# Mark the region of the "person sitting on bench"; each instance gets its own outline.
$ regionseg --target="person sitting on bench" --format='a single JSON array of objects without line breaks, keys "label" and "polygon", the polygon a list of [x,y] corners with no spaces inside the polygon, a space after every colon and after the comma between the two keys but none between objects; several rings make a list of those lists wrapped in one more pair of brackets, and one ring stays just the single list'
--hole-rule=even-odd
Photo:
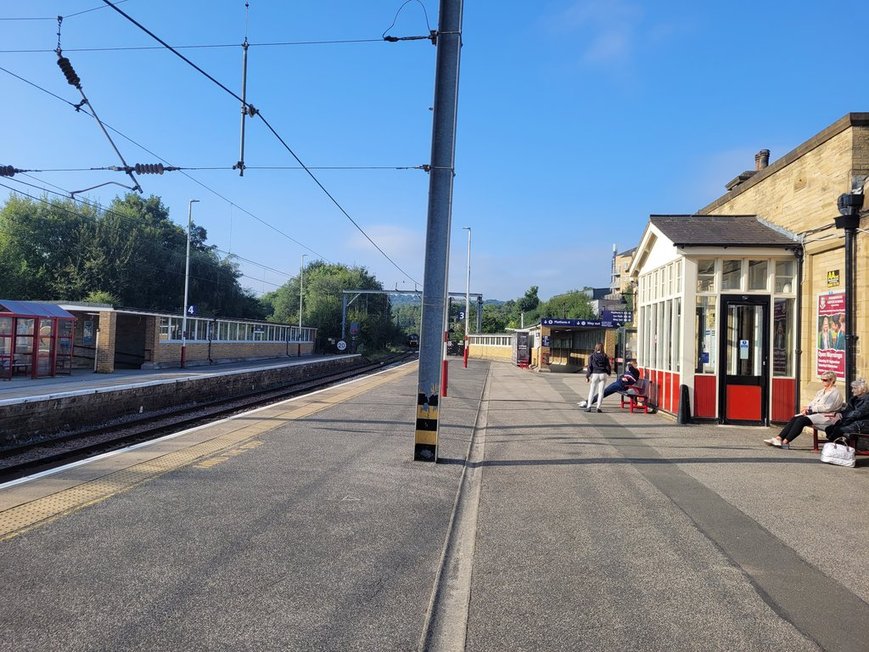
[{"label": "person sitting on bench", "polygon": [[[622,375],[604,389],[601,401],[608,396],[617,392],[627,391],[630,386],[634,385],[639,378],[641,372],[635,367],[636,359],[631,358],[626,361],[626,369]],[[591,398],[590,404],[583,400],[578,404],[584,408],[597,402],[598,397],[596,395]]]},{"label": "person sitting on bench", "polygon": [[846,405],[830,415],[833,423],[824,429],[828,441],[834,441],[841,436],[850,439],[850,435],[869,429],[869,386],[864,378],[858,378],[851,383],[852,398]]},{"label": "person sitting on bench", "polygon": [[844,403],[835,384],[837,377],[835,373],[828,371],[819,376],[823,387],[800,413],[793,416],[783,428],[778,436],[763,441],[768,445],[788,449],[791,442],[802,433],[803,429],[810,426],[820,428],[834,424],[832,413],[836,412]]}]

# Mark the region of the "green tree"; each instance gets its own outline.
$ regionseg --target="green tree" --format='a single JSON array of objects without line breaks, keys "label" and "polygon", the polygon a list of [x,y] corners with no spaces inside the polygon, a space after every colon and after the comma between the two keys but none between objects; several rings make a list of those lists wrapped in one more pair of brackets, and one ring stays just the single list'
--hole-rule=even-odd
[{"label": "green tree", "polygon": [[591,305],[589,296],[585,292],[574,290],[563,294],[554,296],[548,301],[544,305],[541,309],[541,313],[545,313],[545,316],[572,319],[589,319],[594,318],[594,312]]},{"label": "green tree", "polygon": [[[383,290],[382,285],[363,267],[313,261],[303,269],[303,326],[318,328],[317,345],[319,350],[328,350],[331,343],[341,338],[343,290]],[[361,343],[368,349],[381,349],[394,340],[397,330],[391,318],[390,306],[387,294],[361,294],[355,297],[349,295],[348,302],[345,336],[349,339],[350,323],[357,322],[360,328],[357,345]],[[270,307],[269,319],[276,322],[297,323],[299,319],[299,296],[300,278],[296,277],[277,290],[264,296],[262,301]]]},{"label": "green tree", "polygon": [[[179,314],[182,309],[187,237],[186,229],[170,221],[168,210],[158,196],[144,198],[132,192],[113,201],[109,209],[102,211],[81,202],[11,197],[0,212],[0,297],[41,300],[51,299],[80,300],[94,293],[104,293],[113,297],[119,306]],[[202,315],[253,318],[262,318],[265,314],[262,304],[238,283],[241,274],[232,258],[221,259],[214,247],[206,245],[206,230],[194,225],[191,232],[190,298]]]}]

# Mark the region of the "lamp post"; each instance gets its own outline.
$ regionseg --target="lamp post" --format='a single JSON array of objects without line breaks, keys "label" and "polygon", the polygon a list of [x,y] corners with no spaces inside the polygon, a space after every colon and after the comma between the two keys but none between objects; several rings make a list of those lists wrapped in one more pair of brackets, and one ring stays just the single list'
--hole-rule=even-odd
[{"label": "lamp post", "polygon": [[844,230],[845,242],[845,282],[846,286],[845,307],[845,320],[846,324],[845,343],[845,381],[847,397],[851,398],[851,384],[855,377],[855,345],[857,337],[855,333],[854,296],[855,289],[854,248],[854,237],[860,222],[860,212],[863,206],[864,198],[862,192],[853,192],[840,195],[837,201],[837,205],[840,215],[835,218],[835,226]]},{"label": "lamp post", "polygon": [[192,204],[200,201],[197,199],[190,199],[188,205],[188,215],[186,239],[185,274],[182,323],[181,356],[181,360],[180,364],[181,368],[185,368],[186,362],[187,317],[188,309],[188,300],[189,280],[191,227],[192,225]]},{"label": "lamp post", "polygon": [[469,299],[470,277],[471,233],[471,227],[463,227],[463,230],[467,230],[468,234],[467,243],[467,263],[466,286],[465,318],[464,331],[464,339],[463,362],[465,369],[468,365],[469,347]]},{"label": "lamp post", "polygon": [[306,254],[301,254],[300,273],[300,286],[299,309],[299,323],[298,327],[299,329],[298,338],[301,342],[302,317],[303,303],[303,283],[304,265],[304,261],[307,256]]}]

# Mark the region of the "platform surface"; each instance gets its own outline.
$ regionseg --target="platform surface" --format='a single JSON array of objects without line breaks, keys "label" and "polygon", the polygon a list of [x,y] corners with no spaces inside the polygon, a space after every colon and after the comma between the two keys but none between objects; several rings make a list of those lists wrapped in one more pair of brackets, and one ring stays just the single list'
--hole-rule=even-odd
[{"label": "platform surface", "polygon": [[[844,469],[821,464],[806,434],[790,452],[763,446],[770,429],[679,425],[659,414],[629,414],[610,396],[601,414],[582,412],[575,404],[587,390],[583,375],[539,374],[503,363],[471,361],[468,368],[451,363],[449,392],[441,407],[440,464],[412,461],[417,374],[415,364],[318,392],[32,481],[0,486],[0,580],[6,588],[0,604],[0,647],[15,650],[417,650],[436,614],[447,626],[426,649],[512,650],[865,650],[869,578],[858,570],[869,562],[865,539],[869,526],[869,468]],[[441,568],[456,568],[445,594],[432,595]]]}]

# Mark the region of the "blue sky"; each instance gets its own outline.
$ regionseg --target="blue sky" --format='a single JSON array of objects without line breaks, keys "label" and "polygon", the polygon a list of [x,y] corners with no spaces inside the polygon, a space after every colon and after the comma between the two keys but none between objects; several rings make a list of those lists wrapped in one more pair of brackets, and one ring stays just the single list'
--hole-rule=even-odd
[{"label": "blue sky", "polygon": [[[173,46],[219,46],[179,50],[235,94],[241,94],[241,41],[249,40],[247,97],[338,203],[398,266],[379,253],[302,169],[256,169],[298,165],[258,117],[246,122],[245,177],[230,169],[239,157],[240,103],[99,0],[33,0],[0,6],[0,120],[3,144],[0,164],[35,170],[66,170],[120,165],[120,160],[94,120],[69,106],[82,98],[56,67],[57,15],[62,15],[61,46],[81,79],[84,92],[103,121],[128,164],[164,161],[185,168],[221,168],[138,176],[145,195],[159,195],[178,224],[186,223],[188,201],[195,198],[193,221],[207,229],[210,244],[239,257],[244,285],[259,294],[273,290],[298,272],[301,256],[364,266],[388,288],[410,289],[423,279],[428,176],[416,167],[429,162],[435,50],[428,40],[385,43],[380,38],[400,12],[390,35],[421,36],[438,25],[436,0],[267,0],[210,0],[126,0],[117,6]],[[536,284],[543,299],[579,287],[608,285],[612,245],[620,251],[636,246],[651,213],[693,213],[725,192],[723,184],[754,165],[754,153],[767,147],[772,162],[849,112],[869,111],[861,22],[866,4],[857,1],[766,3],[741,1],[682,2],[560,0],[532,2],[466,2],[464,15],[449,290],[465,292],[467,225],[472,228],[471,291],[495,299],[514,299]],[[42,188],[65,194],[107,182],[130,183],[124,174],[105,171],[46,171],[0,180],[1,184],[38,196]],[[79,196],[107,205],[122,188],[110,184]]]}]

